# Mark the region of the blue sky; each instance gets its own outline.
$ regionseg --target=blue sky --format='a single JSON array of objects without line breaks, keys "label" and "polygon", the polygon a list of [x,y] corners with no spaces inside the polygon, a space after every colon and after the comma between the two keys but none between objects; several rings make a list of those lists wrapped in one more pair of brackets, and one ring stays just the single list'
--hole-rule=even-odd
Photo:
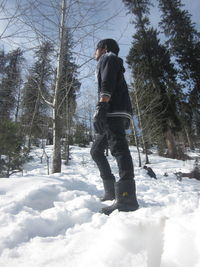
[{"label": "blue sky", "polygon": [[[114,38],[119,42],[121,49],[120,57],[124,58],[127,56],[131,41],[132,41],[132,36],[134,33],[134,25],[130,24],[132,17],[130,14],[127,14],[127,10],[121,0],[112,0],[107,2],[109,2],[107,11],[104,13],[111,14],[121,9],[121,13],[109,22],[108,29],[106,27],[97,33],[96,36],[100,39],[109,37]],[[182,2],[185,6],[185,9],[189,11],[192,16],[192,21],[196,23],[196,27],[200,32],[200,18],[199,14],[200,10],[200,0],[182,0]],[[160,14],[158,8],[156,7],[157,3],[157,0],[154,0],[155,7],[151,9],[151,13],[150,17],[152,26],[156,27],[160,19]]]},{"label": "blue sky", "polygon": [[[132,37],[135,31],[134,25],[130,23],[133,17],[129,14],[127,14],[128,12],[121,0],[107,0],[108,4],[104,10],[100,10],[98,14],[95,18],[95,20],[99,20],[113,15],[113,14],[117,13],[118,15],[109,21],[106,25],[96,32],[94,38],[90,39],[88,47],[84,51],[86,55],[92,56],[93,55],[96,43],[101,39],[108,38],[113,38],[117,40],[120,46],[120,51],[119,56],[124,60],[126,71],[126,78],[129,83],[130,81],[130,72],[126,64],[126,57],[128,54],[132,40]],[[199,14],[200,8],[200,0],[181,0],[185,7],[184,9],[188,10],[192,17],[192,21],[196,23],[196,27],[200,32],[200,18]],[[152,26],[157,27],[158,23],[160,20],[160,13],[157,7],[152,8],[150,17]],[[93,90],[92,82],[94,84],[94,79],[92,75],[88,79],[83,81],[82,86],[82,90],[92,86],[91,90]],[[95,67],[96,63],[92,60],[88,66],[89,70],[94,72]],[[157,5],[157,0],[154,0],[155,6]],[[83,74],[86,70],[84,69]]]},{"label": "blue sky", "polygon": [[[86,56],[93,56],[94,50],[96,44],[100,39],[107,38],[112,38],[116,39],[119,43],[121,48],[120,56],[125,59],[128,53],[134,32],[134,26],[130,23],[132,18],[123,4],[122,0],[88,0],[92,3],[96,5],[104,3],[103,8],[99,8],[98,11],[93,13],[93,16],[88,19],[86,17],[83,23],[88,24],[95,22],[99,23],[100,21],[107,19],[113,16],[115,16],[104,24],[100,23],[101,27],[93,35],[93,33],[86,37],[84,42],[81,46],[81,49]],[[200,0],[182,0],[182,3],[185,4],[185,7],[189,12],[192,16],[192,20],[196,23],[197,28],[200,32],[200,19],[199,15],[200,7]],[[154,7],[151,11],[151,21],[153,26],[156,27],[160,19],[160,15],[157,7]],[[14,45],[11,40],[8,41],[4,40],[0,41],[0,46],[3,46],[12,48]],[[17,0],[6,0],[7,5],[10,10],[16,1]],[[73,23],[76,19],[78,22],[77,14],[75,14],[72,20],[68,20],[68,24]],[[4,28],[4,21],[0,20],[0,35]],[[49,17],[53,16],[53,12],[49,10],[44,10]],[[23,6],[29,2],[28,0],[21,0],[20,3],[23,3]],[[58,21],[58,14],[54,15],[53,20]],[[81,36],[76,33],[75,42]],[[50,28],[51,30],[50,24],[48,30],[45,24],[45,30],[47,33]],[[158,0],[152,0],[155,4],[157,6],[157,1]],[[87,0],[82,0],[82,3],[87,3]],[[25,45],[31,46],[31,41]],[[45,0],[41,1],[49,3],[49,0]],[[55,0],[54,3],[58,2],[59,4],[60,0]],[[34,13],[34,6],[31,11]],[[2,18],[1,11],[0,13],[0,19]],[[22,37],[21,39],[21,43],[24,41]],[[68,0],[67,3],[74,0]],[[73,12],[72,8],[70,11]],[[54,26],[52,23],[52,27]]]},{"label": "blue sky", "polygon": [[[93,56],[96,44],[100,39],[109,38],[113,38],[118,41],[121,49],[119,56],[125,61],[131,45],[133,33],[135,32],[134,25],[130,23],[132,19],[132,15],[128,14],[128,11],[121,0],[89,0],[92,4],[101,6],[102,1],[104,3],[103,8],[99,8],[98,11],[94,11],[92,16],[83,18],[83,24],[87,24],[98,23],[99,29],[94,33],[92,32],[93,26],[90,26],[91,33],[88,35],[88,30],[87,30],[85,39],[82,43],[75,46],[75,51],[82,55],[76,56],[76,60],[77,64],[81,64]],[[3,47],[7,49],[12,49],[17,47],[15,46],[20,46],[20,41],[24,45],[21,47],[28,50],[35,46],[36,40],[32,39],[31,33],[27,32],[26,36],[22,38],[11,38],[7,40],[0,40],[0,47]],[[89,64],[84,65],[80,70],[80,78],[87,76],[88,77],[81,80],[83,90],[93,87],[94,81],[94,74],[96,63],[93,59]],[[185,9],[187,9],[192,16],[192,21],[196,23],[196,27],[200,32],[200,18],[199,14],[200,8],[200,0],[182,0],[182,3],[185,4]],[[152,26],[156,27],[160,19],[160,15],[158,8],[154,7],[151,11],[151,17]],[[51,16],[52,20],[59,21],[58,13],[54,13],[50,10],[44,10],[49,17]],[[80,36],[84,36],[84,29],[81,31],[76,33],[74,37],[75,45]],[[74,13],[73,19],[68,21],[73,27],[73,22],[79,20],[78,16],[71,8],[71,12]],[[16,1],[14,0],[9,0],[6,2],[10,10]],[[42,3],[59,3],[60,0],[51,1],[47,0],[43,0]],[[2,20],[0,20],[0,36],[3,29],[4,25]],[[26,31],[26,26],[19,22],[22,25],[20,29]],[[27,4],[29,0],[21,0],[20,3]],[[51,29],[51,25],[49,24],[45,31],[46,32]],[[130,76],[127,66],[125,65],[127,71],[126,77]],[[30,64],[29,52],[26,55]],[[87,0],[80,1],[85,4],[89,1]],[[112,17],[114,17],[103,23],[102,21]],[[153,0],[156,6],[157,6],[157,0]],[[34,7],[33,7],[31,12],[35,13]],[[0,19],[3,17],[0,11]],[[42,27],[46,27],[46,23],[44,23]],[[87,5],[84,6],[87,8]]]}]

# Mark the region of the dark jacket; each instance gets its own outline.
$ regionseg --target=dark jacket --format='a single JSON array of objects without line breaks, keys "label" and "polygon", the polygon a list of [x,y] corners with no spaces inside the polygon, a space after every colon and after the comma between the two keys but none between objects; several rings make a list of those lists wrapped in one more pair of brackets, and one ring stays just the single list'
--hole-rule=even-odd
[{"label": "dark jacket", "polygon": [[98,90],[99,98],[102,96],[108,96],[110,97],[108,113],[107,114],[108,117],[124,117],[132,119],[132,108],[127,85],[125,80],[124,75],[125,70],[123,66],[123,60],[117,56],[113,53],[109,52],[101,56],[98,63],[97,68]]}]

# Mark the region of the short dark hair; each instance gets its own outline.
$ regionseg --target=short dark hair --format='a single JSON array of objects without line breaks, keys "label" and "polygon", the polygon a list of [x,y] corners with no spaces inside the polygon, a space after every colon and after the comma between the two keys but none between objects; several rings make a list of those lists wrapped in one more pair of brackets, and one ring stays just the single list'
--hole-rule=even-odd
[{"label": "short dark hair", "polygon": [[106,48],[108,52],[112,52],[116,54],[117,56],[119,52],[119,50],[120,50],[117,42],[113,39],[104,39],[100,41],[99,41],[97,45],[96,49],[101,48]]}]

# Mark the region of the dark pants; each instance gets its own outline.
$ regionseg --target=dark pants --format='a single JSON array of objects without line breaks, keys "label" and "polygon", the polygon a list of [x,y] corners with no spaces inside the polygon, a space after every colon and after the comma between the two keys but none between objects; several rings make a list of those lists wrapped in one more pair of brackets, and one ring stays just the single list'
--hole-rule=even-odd
[{"label": "dark pants", "polygon": [[120,180],[124,180],[133,179],[134,177],[133,165],[132,160],[128,146],[126,138],[125,127],[125,119],[117,117],[113,118],[107,118],[108,126],[106,131],[104,135],[97,135],[96,139],[92,146],[91,151],[91,155],[93,159],[96,163],[99,169],[101,178],[105,180],[108,179],[114,179],[110,166],[105,155],[105,149],[109,146],[111,153],[116,159],[119,171]]}]

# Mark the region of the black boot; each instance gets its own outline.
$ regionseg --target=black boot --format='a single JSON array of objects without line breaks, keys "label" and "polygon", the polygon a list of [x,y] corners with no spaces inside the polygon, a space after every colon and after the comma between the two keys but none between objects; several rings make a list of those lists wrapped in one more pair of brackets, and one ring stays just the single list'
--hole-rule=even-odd
[{"label": "black boot", "polygon": [[101,213],[108,215],[114,211],[116,209],[118,209],[120,211],[126,211],[124,212],[134,211],[138,209],[139,207],[136,197],[135,182],[134,180],[123,180],[125,181],[120,181],[115,183],[115,192],[116,200],[114,204],[110,206],[102,208]]},{"label": "black boot", "polygon": [[115,181],[114,179],[111,179],[107,180],[103,180],[103,184],[105,192],[104,198],[103,196],[101,199],[101,201],[114,200],[115,198],[115,190],[114,185]]}]

